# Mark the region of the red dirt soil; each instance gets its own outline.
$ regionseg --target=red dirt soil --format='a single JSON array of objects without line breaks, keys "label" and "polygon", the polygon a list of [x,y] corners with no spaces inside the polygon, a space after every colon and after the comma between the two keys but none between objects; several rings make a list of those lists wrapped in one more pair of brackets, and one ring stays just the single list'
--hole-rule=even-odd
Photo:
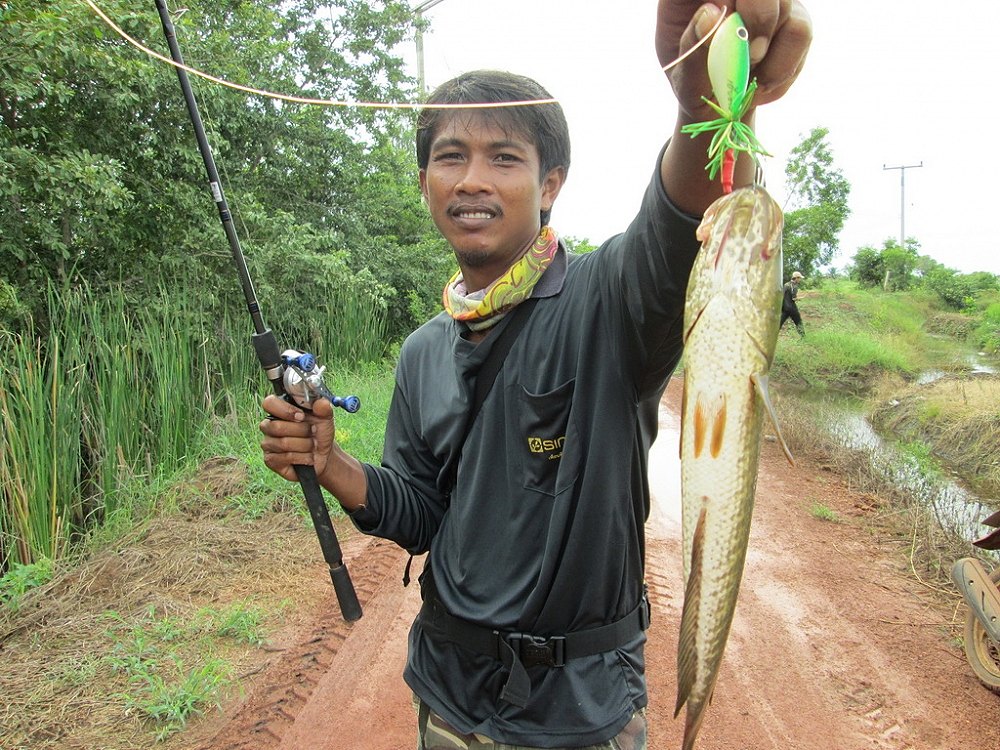
[{"label": "red dirt soil", "polygon": [[[864,498],[849,490],[841,479],[803,460],[791,468],[774,442],[763,443],[755,516],[741,594],[717,687],[696,746],[701,750],[994,750],[1000,747],[1000,699],[979,684],[949,633],[955,609],[913,576],[895,544],[877,537],[864,525]],[[334,598],[298,604],[316,610],[309,626],[279,634],[267,665],[243,682],[243,697],[217,718],[204,721],[170,746],[201,750],[403,750],[415,748],[415,714],[402,676],[408,628],[419,607],[419,587],[400,585],[407,554],[390,543],[364,537],[345,527],[341,532],[345,557],[364,609],[363,619],[349,626],[341,620]],[[669,385],[661,411],[661,434],[651,457],[654,510],[648,525],[647,576],[654,608],[646,653],[649,689],[650,749],[680,748],[684,719],[674,719],[677,638],[682,598],[676,468],[679,380]],[[836,512],[842,523],[815,519],[808,509],[817,502]]]}]

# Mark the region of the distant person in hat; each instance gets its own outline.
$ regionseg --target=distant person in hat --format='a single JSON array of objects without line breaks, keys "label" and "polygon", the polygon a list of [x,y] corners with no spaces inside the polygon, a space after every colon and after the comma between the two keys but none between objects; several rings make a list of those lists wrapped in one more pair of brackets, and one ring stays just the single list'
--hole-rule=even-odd
[{"label": "distant person in hat", "polygon": [[797,300],[799,285],[804,276],[798,271],[792,273],[791,280],[784,284],[783,293],[782,314],[779,329],[783,327],[786,321],[790,318],[794,324],[800,336],[805,337],[805,332],[800,313],[797,306]]}]

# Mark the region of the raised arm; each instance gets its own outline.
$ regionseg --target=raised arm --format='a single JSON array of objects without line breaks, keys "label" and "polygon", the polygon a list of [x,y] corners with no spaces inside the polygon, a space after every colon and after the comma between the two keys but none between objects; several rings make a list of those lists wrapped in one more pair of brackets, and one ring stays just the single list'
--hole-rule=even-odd
[{"label": "raised arm", "polygon": [[[757,79],[758,87],[754,102],[755,107],[776,100],[788,90],[802,69],[812,36],[811,20],[799,0],[718,0],[714,3],[704,3],[700,0],[659,0],[655,41],[660,64],[666,66],[692,47],[697,41],[709,33],[723,11],[740,13],[750,35],[751,75]],[[719,180],[710,181],[705,170],[710,133],[693,138],[680,132],[682,126],[716,117],[700,97],[711,95],[706,63],[708,44],[666,73],[678,102],[678,117],[673,136],[661,164],[661,176],[667,193],[678,207],[690,214],[701,215],[712,201],[722,194]],[[752,183],[754,166],[751,159],[744,155],[738,159],[735,180],[737,186]],[[752,107],[745,120],[751,123],[755,112]]]}]

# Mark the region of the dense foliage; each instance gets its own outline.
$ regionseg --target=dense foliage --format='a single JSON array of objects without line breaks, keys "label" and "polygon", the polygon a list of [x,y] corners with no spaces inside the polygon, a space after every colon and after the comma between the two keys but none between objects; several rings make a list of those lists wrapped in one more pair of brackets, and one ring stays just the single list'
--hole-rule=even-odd
[{"label": "dense foliage", "polygon": [[[62,286],[87,281],[97,289],[120,283],[135,300],[149,299],[163,283],[198,285],[210,310],[241,303],[227,245],[205,183],[205,172],[173,68],[143,55],[108,28],[87,6],[75,0],[0,4],[0,324],[18,328],[26,313],[40,313],[48,280]],[[451,258],[432,240],[415,180],[410,114],[386,110],[298,105],[240,93],[192,76],[192,84],[265,310],[294,294],[297,304],[352,289],[388,312],[392,334],[411,328],[421,299],[429,298],[428,274],[437,288]],[[412,31],[413,16],[404,2],[296,0],[278,4],[249,0],[221,4],[192,0],[174,20],[185,63],[219,77],[264,89],[326,99],[391,101],[411,98],[414,88],[394,50]],[[168,54],[155,6],[107,0],[100,5],[125,31],[156,51]]]},{"label": "dense foliage", "polygon": [[1000,288],[1000,278],[988,272],[960,273],[927,256],[919,254],[920,244],[913,238],[908,238],[904,246],[891,239],[886,240],[880,250],[870,246],[861,247],[856,253],[849,271],[851,278],[864,288],[881,288],[885,291],[900,291],[919,287],[923,287],[934,293],[946,307],[952,310],[970,312],[981,304],[989,305]]},{"label": "dense foliage", "polygon": [[[0,343],[5,354],[0,369],[0,574],[10,565],[53,558],[125,506],[130,486],[152,481],[190,457],[202,432],[215,419],[234,416],[236,403],[257,403],[267,385],[248,345],[250,322],[174,68],[136,50],[79,0],[36,0],[15,4],[0,0]],[[294,104],[238,91],[190,77],[265,318],[277,331],[280,345],[306,347],[331,367],[330,387],[345,363],[381,361],[394,342],[433,312],[453,259],[431,227],[417,188],[411,113],[395,110]],[[194,0],[172,16],[186,64],[220,78],[267,90],[337,101],[399,101],[413,98],[413,86],[395,52],[412,31],[413,15],[404,1],[292,0],[274,5],[258,0],[217,3]],[[156,5],[100,0],[100,7],[140,43],[168,55]]]}]

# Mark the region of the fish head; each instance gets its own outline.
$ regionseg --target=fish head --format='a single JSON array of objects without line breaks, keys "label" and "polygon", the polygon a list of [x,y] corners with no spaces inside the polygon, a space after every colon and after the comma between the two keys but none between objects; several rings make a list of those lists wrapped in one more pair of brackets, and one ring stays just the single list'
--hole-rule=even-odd
[{"label": "fish head", "polygon": [[709,206],[697,231],[702,248],[696,259],[689,282],[686,304],[686,328],[688,336],[707,305],[713,300],[721,299],[735,322],[741,324],[770,362],[777,337],[781,294],[782,263],[781,240],[783,217],[780,207],[762,187],[746,187],[723,196]]}]

